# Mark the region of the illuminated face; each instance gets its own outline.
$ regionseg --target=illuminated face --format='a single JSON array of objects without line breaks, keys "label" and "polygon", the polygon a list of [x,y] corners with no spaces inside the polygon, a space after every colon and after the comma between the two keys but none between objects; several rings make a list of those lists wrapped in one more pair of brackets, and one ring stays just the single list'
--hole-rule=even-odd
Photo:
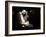
[{"label": "illuminated face", "polygon": [[27,21],[28,16],[29,17],[26,10],[22,10],[22,14],[25,21]]}]

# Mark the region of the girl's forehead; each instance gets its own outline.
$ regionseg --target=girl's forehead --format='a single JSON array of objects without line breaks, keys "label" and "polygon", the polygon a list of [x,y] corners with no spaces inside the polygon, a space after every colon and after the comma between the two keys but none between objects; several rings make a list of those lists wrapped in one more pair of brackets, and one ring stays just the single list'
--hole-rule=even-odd
[{"label": "girl's forehead", "polygon": [[26,10],[22,10],[22,13],[27,13],[27,11]]}]

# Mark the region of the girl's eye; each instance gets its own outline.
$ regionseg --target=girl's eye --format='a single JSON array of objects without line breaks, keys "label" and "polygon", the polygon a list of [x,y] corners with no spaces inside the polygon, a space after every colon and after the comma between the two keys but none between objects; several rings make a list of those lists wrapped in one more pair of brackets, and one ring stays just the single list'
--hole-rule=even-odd
[{"label": "girl's eye", "polygon": [[24,16],[26,15],[25,13]]},{"label": "girl's eye", "polygon": [[26,14],[23,14],[23,16],[26,16]]}]

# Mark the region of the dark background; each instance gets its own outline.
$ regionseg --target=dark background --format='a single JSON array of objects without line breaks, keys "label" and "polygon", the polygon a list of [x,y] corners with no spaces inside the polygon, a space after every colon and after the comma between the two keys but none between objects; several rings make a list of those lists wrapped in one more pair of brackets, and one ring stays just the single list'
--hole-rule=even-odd
[{"label": "dark background", "polygon": [[[12,9],[12,30],[27,30],[36,29],[40,29],[40,8],[34,7],[19,7],[13,6]],[[20,10],[21,11],[24,10],[28,11],[29,18],[29,22],[34,26],[32,27],[25,27],[23,28],[21,24],[18,22],[21,20],[18,20],[19,18],[18,19],[19,15],[17,14]],[[30,14],[31,9],[32,11]]]}]

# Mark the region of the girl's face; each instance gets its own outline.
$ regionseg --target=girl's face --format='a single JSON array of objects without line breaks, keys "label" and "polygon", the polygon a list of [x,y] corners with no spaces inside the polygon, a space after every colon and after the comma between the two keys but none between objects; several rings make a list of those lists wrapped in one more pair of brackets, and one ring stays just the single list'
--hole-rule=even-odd
[{"label": "girl's face", "polygon": [[29,17],[26,10],[23,10],[22,13],[24,19],[26,22],[28,17]]},{"label": "girl's face", "polygon": [[26,16],[23,16],[25,21],[29,20],[28,19],[28,15],[24,15]]}]

